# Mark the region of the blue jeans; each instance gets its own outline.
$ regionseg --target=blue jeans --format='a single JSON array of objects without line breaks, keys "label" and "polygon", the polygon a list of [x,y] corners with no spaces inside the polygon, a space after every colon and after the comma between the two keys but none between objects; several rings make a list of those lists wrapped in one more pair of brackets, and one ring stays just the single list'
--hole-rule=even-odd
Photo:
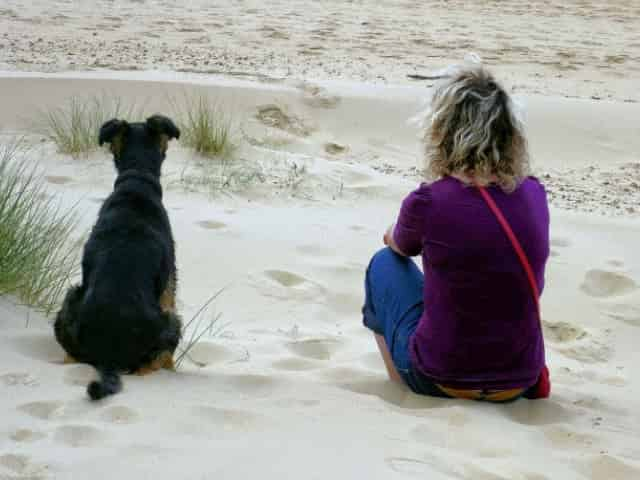
[{"label": "blue jeans", "polygon": [[431,380],[416,372],[412,365],[410,357],[410,341],[418,325],[424,309],[423,297],[424,275],[411,259],[397,254],[389,248],[385,248],[374,255],[367,270],[365,281],[365,303],[362,311],[364,325],[375,333],[383,336],[396,369],[406,384],[416,393],[433,396],[448,397]]}]

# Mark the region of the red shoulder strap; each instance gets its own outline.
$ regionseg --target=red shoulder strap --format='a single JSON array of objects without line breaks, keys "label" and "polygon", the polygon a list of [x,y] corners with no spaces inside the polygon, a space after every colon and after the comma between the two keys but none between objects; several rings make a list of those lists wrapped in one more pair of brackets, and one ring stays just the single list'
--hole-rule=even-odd
[{"label": "red shoulder strap", "polygon": [[541,323],[541,316],[539,302],[539,292],[535,275],[528,259],[521,245],[503,214],[493,199],[484,187],[477,185],[478,190],[487,204],[494,214],[510,241],[527,275],[536,306],[538,317]]}]

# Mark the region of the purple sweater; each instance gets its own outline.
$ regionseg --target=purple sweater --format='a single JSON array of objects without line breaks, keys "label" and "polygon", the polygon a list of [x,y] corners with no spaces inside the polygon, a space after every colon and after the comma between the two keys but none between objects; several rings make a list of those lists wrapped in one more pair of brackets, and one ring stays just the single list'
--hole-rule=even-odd
[{"label": "purple sweater", "polygon": [[[419,372],[446,386],[454,388],[503,389],[527,387],[535,383],[545,363],[544,344],[530,287],[524,270],[512,246],[497,220],[476,189],[449,176],[430,184],[423,184],[404,200],[394,232],[394,240],[403,252],[410,256],[422,255],[425,278],[424,291],[424,312],[410,344],[412,364]],[[549,253],[549,213],[544,187],[534,178],[527,178],[514,193],[507,194],[495,185],[487,189],[500,208],[526,253],[537,279],[539,290],[543,291],[545,266]]]}]

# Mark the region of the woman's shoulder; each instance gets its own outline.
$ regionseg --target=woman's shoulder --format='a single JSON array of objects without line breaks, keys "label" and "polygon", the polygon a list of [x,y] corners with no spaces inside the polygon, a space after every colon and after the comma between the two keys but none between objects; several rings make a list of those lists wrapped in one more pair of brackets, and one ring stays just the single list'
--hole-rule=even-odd
[{"label": "woman's shoulder", "polygon": [[410,192],[405,198],[403,202],[403,208],[406,209],[411,209],[411,210],[428,208],[431,203],[432,197],[431,191],[430,184],[423,182],[415,189]]},{"label": "woman's shoulder", "polygon": [[546,195],[546,190],[544,185],[538,177],[532,176],[528,176],[520,183],[519,188],[523,188],[532,191],[537,191],[542,194]]},{"label": "woman's shoulder", "polygon": [[[468,184],[452,176],[446,176],[431,182],[423,182],[415,190],[410,193],[410,197],[417,197],[426,200],[431,200],[440,197],[450,198],[457,193],[463,193],[468,191],[473,188],[473,185]],[[543,183],[536,176],[526,176],[518,185],[516,190],[532,192],[537,192],[543,195],[547,194]]]}]

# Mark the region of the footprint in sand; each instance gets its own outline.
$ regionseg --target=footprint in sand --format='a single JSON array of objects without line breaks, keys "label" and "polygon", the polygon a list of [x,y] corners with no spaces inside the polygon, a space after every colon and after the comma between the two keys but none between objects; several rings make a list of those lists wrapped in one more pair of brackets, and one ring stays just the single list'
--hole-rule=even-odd
[{"label": "footprint in sand", "polygon": [[119,425],[126,425],[136,423],[140,416],[135,410],[125,406],[113,406],[105,409],[100,415],[100,419],[107,423]]},{"label": "footprint in sand", "polygon": [[330,143],[325,143],[324,148],[325,152],[333,156],[341,155],[347,152],[350,149],[345,145],[344,145],[332,142],[328,142]]},{"label": "footprint in sand", "polygon": [[580,288],[585,293],[590,296],[597,297],[609,297],[627,294],[637,289],[637,285],[635,281],[627,276],[621,273],[603,270],[594,269],[588,271]]},{"label": "footprint in sand", "polygon": [[278,284],[284,287],[296,287],[307,283],[307,279],[296,274],[291,272],[280,270],[268,270],[264,272],[266,277],[272,280]]},{"label": "footprint in sand", "polygon": [[320,368],[317,364],[309,360],[302,358],[286,358],[277,361],[272,364],[273,368],[277,370],[295,372],[308,371]]},{"label": "footprint in sand", "polygon": [[22,443],[33,443],[45,438],[46,436],[44,433],[28,429],[18,429],[10,434],[9,438],[15,442]]},{"label": "footprint in sand", "polygon": [[301,245],[296,247],[296,251],[304,255],[312,257],[324,257],[332,255],[333,251],[329,248],[319,245],[315,245],[309,244],[311,245]]},{"label": "footprint in sand", "polygon": [[585,395],[572,402],[574,406],[589,410],[590,410],[595,414],[604,414],[622,417],[629,416],[629,410],[625,408],[617,407],[607,401],[595,396],[589,395]]},{"label": "footprint in sand", "polygon": [[70,177],[66,176],[45,175],[44,179],[49,183],[59,185],[67,184],[72,182],[74,180]]},{"label": "footprint in sand", "polygon": [[230,386],[239,393],[254,397],[270,395],[276,388],[278,386],[278,382],[272,376],[262,375],[249,374],[245,375],[239,375],[225,376],[223,380],[225,384]]},{"label": "footprint in sand", "polygon": [[613,347],[603,339],[591,336],[586,331],[579,327],[566,322],[555,322],[543,321],[546,338],[553,344],[557,344],[556,350],[569,358],[586,363],[592,363],[605,362],[610,359],[613,353]]},{"label": "footprint in sand", "polygon": [[621,321],[629,325],[636,327],[640,327],[640,307],[635,305],[627,304],[620,304],[611,307],[605,314],[610,318],[616,320]]},{"label": "footprint in sand", "polygon": [[583,385],[588,382],[592,384],[594,383],[616,387],[624,387],[629,383],[624,376],[620,373],[612,375],[603,374],[592,370],[584,370],[582,366],[578,370],[573,370],[567,367],[557,368],[553,374],[554,381],[560,384],[574,386],[578,386]]},{"label": "footprint in sand", "polygon": [[581,473],[591,480],[634,480],[640,478],[640,468],[636,465],[632,465],[627,463],[621,459],[607,454],[600,454],[602,455],[593,456],[588,460],[582,462],[578,469]]},{"label": "footprint in sand", "polygon": [[[446,423],[448,429],[456,428],[455,432],[464,432],[464,428],[468,426],[472,419],[467,409],[459,405],[449,403],[448,406],[438,410],[437,415],[438,419]],[[435,439],[433,426],[427,423],[414,427],[410,432],[410,436],[415,440],[422,443],[440,447],[446,448],[447,444],[437,443],[446,440],[441,438]]]},{"label": "footprint in sand", "polygon": [[42,402],[31,402],[18,406],[18,410],[34,418],[45,420],[49,420],[61,418],[64,406],[62,402],[54,401],[48,402],[44,401]]},{"label": "footprint in sand", "polygon": [[303,102],[308,105],[314,108],[320,108],[329,109],[337,107],[341,100],[338,96],[329,94],[325,89],[317,85],[306,83],[304,83],[299,86],[303,92]]},{"label": "footprint in sand", "polygon": [[313,129],[305,124],[305,122],[301,119],[292,114],[287,114],[277,105],[270,104],[268,105],[263,105],[258,107],[256,118],[263,124],[270,127],[279,129],[301,137],[306,137],[310,135]]},{"label": "footprint in sand", "polygon": [[318,283],[295,273],[284,270],[273,269],[264,271],[262,275],[253,277],[251,280],[255,287],[259,289],[263,295],[285,300],[303,300],[307,299],[319,302],[325,298],[326,290],[323,286]]},{"label": "footprint in sand", "polygon": [[80,425],[68,425],[59,427],[55,432],[54,437],[55,442],[64,445],[75,448],[90,447],[98,445],[104,442],[105,435],[103,432],[92,426]]},{"label": "footprint in sand", "polygon": [[586,433],[582,433],[571,429],[564,425],[551,425],[543,428],[542,432],[552,448],[555,450],[566,450],[586,452],[598,447],[599,440],[596,436]]},{"label": "footprint in sand", "polygon": [[22,474],[29,464],[29,459],[26,455],[6,454],[1,456],[0,457],[0,465],[6,469],[14,473]]},{"label": "footprint in sand", "polygon": [[39,383],[37,379],[30,374],[21,372],[19,373],[8,373],[0,376],[0,383],[4,385],[9,387],[18,386],[37,386]]},{"label": "footprint in sand", "polygon": [[612,346],[604,341],[593,338],[591,338],[586,342],[579,342],[575,344],[568,344],[567,346],[557,349],[557,351],[567,357],[580,362],[593,364],[596,363],[604,363],[610,360],[613,355],[614,351]]},{"label": "footprint in sand", "polygon": [[586,331],[579,327],[566,322],[557,322],[543,321],[544,331],[545,337],[552,342],[563,343],[586,338],[588,335]]},{"label": "footprint in sand", "polygon": [[558,403],[553,401],[537,402],[524,402],[524,401],[504,406],[504,412],[515,422],[519,424],[533,426],[549,425],[570,422],[576,415]]},{"label": "footprint in sand", "polygon": [[200,341],[188,351],[188,358],[199,367],[205,367],[216,364],[226,364],[239,361],[246,356],[246,352],[244,355],[233,349],[224,345],[206,341]]},{"label": "footprint in sand", "polygon": [[[5,454],[0,456],[0,479],[43,479],[48,472],[48,466],[34,463],[28,456],[19,454]],[[10,473],[7,475],[3,474],[3,470]]]},{"label": "footprint in sand", "polygon": [[299,341],[289,342],[287,345],[287,349],[301,357],[317,360],[329,360],[339,350],[344,347],[343,341],[331,338],[324,338],[322,339],[308,339]]},{"label": "footprint in sand", "polygon": [[37,401],[20,405],[16,408],[20,411],[34,418],[42,420],[71,419],[76,419],[91,412],[92,408],[90,404],[84,401],[71,402],[65,403],[58,401]]},{"label": "footprint in sand", "polygon": [[246,431],[250,430],[260,422],[261,417],[250,412],[241,410],[220,408],[211,406],[198,406],[193,409],[193,412],[201,421],[208,422],[219,428],[229,431],[234,430]]},{"label": "footprint in sand", "polygon": [[211,220],[204,220],[202,221],[196,222],[197,225],[204,229],[211,230],[219,230],[224,228],[228,226],[225,223],[217,221]]},{"label": "footprint in sand", "polygon": [[598,373],[593,371],[587,370],[583,370],[581,374],[582,378],[590,382],[601,383],[599,384],[617,387],[622,387],[627,386],[628,382],[624,375],[620,373],[613,374],[611,375]]}]

